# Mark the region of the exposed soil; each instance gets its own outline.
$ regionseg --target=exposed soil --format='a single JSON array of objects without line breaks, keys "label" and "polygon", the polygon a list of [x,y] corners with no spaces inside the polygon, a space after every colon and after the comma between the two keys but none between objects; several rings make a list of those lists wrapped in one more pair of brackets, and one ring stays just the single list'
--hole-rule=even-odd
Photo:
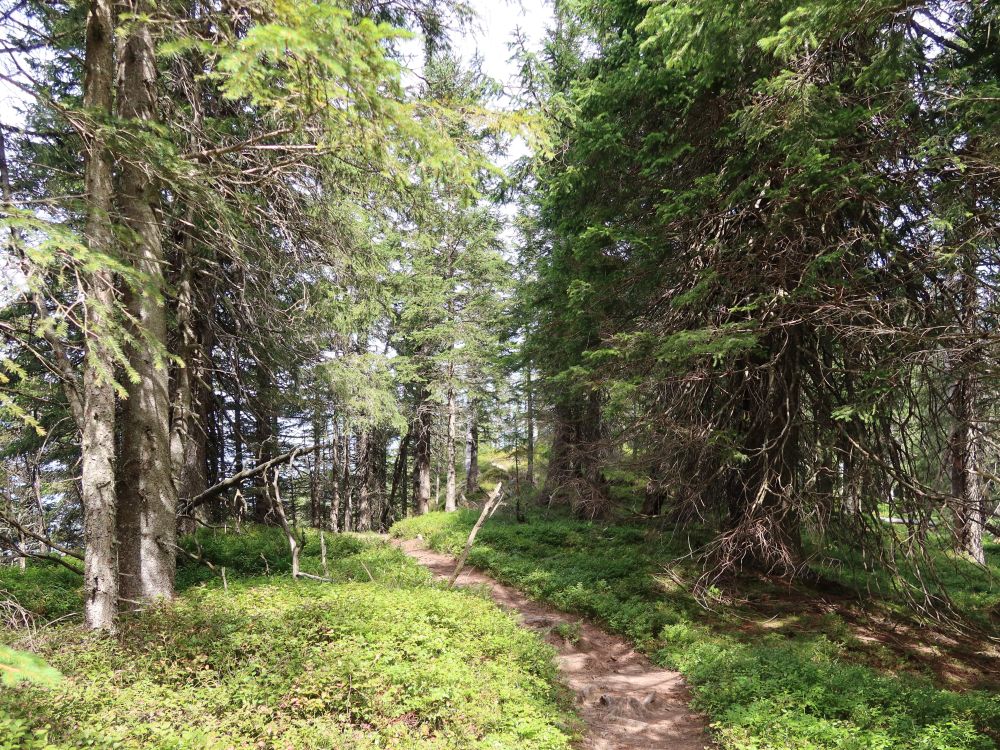
[{"label": "exposed soil", "polygon": [[[517,590],[499,583],[480,571],[466,567],[456,585],[486,587],[500,606],[519,613],[522,625],[540,633],[558,652],[558,665],[564,682],[575,694],[578,711],[586,726],[582,747],[588,750],[626,750],[633,749],[702,750],[712,747],[704,719],[689,707],[690,696],[680,674],[657,667],[625,641],[577,617],[530,599]],[[401,549],[440,578],[448,579],[456,566],[455,558],[426,549],[419,540],[391,540]]]}]

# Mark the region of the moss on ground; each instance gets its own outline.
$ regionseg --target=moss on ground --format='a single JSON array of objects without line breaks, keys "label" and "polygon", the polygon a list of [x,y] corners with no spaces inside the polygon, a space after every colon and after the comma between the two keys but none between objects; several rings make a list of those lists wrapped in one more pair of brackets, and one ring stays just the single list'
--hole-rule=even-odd
[{"label": "moss on ground", "polygon": [[[228,591],[202,566],[184,565],[178,577],[184,591],[173,604],[126,618],[117,637],[100,638],[73,624],[41,629],[32,648],[66,676],[58,687],[23,684],[0,691],[0,748],[26,750],[84,747],[221,750],[228,747],[273,750],[398,748],[402,750],[466,748],[560,750],[570,747],[572,718],[557,685],[551,649],[485,598],[432,585],[425,571],[386,543],[354,536],[327,537],[329,572],[339,583],[288,580],[280,533],[258,528],[243,536],[202,534],[197,545],[205,557],[227,567]],[[318,539],[310,534],[304,567],[320,571]]]}]

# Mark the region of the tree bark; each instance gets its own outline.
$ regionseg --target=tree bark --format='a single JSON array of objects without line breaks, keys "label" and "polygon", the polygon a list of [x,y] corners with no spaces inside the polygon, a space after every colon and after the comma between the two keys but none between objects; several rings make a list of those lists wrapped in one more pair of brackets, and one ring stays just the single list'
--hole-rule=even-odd
[{"label": "tree bark", "polygon": [[961,302],[960,316],[964,336],[968,341],[963,352],[957,357],[957,376],[952,395],[952,409],[955,422],[951,437],[951,481],[955,507],[955,543],[958,550],[983,566],[986,561],[983,540],[983,531],[985,523],[985,491],[979,465],[979,438],[977,434],[977,397],[976,368],[978,355],[974,341],[977,329],[978,298],[975,273],[975,259],[968,258],[962,271],[958,292]]},{"label": "tree bark", "polygon": [[353,505],[352,501],[353,489],[353,482],[351,468],[351,437],[349,428],[345,421],[345,427],[343,437],[343,450],[342,465],[343,486],[342,491],[344,511],[342,530],[346,532],[353,532]]},{"label": "tree bark", "polygon": [[[263,463],[275,457],[278,449],[277,420],[273,399],[270,374],[264,365],[258,363],[255,369],[255,391],[252,401],[252,409],[254,421],[254,440],[258,463]],[[277,524],[276,505],[272,482],[265,475],[256,475],[253,485],[253,517],[255,522],[261,524]]]},{"label": "tree bark", "polygon": [[538,499],[539,503],[567,502],[578,516],[592,518],[605,515],[609,511],[611,502],[602,468],[603,459],[601,401],[601,394],[596,391],[577,393],[574,398],[566,397],[556,405],[552,448],[545,483]]},{"label": "tree bark", "polygon": [[479,478],[478,451],[479,447],[478,407],[475,400],[469,400],[468,422],[466,434],[465,466],[466,478],[465,493],[467,498],[471,498],[478,490]]},{"label": "tree bark", "polygon": [[[174,591],[177,493],[173,483],[170,452],[169,379],[163,355],[167,342],[167,318],[162,296],[164,285],[164,258],[158,212],[159,192],[147,171],[130,159],[121,165],[119,204],[131,234],[131,262],[144,277],[144,289],[128,290],[125,299],[134,321],[136,342],[130,353],[130,363],[138,379],[129,383],[123,427],[119,537],[123,548],[121,596],[134,601],[172,598]],[[119,58],[119,116],[139,124],[156,121],[156,72],[155,49],[149,24],[137,20],[123,43]],[[141,13],[153,12],[144,2],[132,10]]]},{"label": "tree bark", "polygon": [[800,508],[797,503],[796,471],[799,455],[799,431],[798,426],[801,392],[799,361],[802,333],[794,328],[772,334],[768,342],[772,358],[755,357],[743,371],[743,407],[745,430],[742,451],[748,458],[730,471],[727,489],[730,504],[729,519],[730,531],[721,550],[721,563],[727,565],[744,563],[765,571],[789,574],[796,572],[802,561]]},{"label": "tree bark", "polygon": [[532,376],[530,361],[526,373],[526,399],[527,403],[526,414],[526,430],[527,456],[526,481],[529,487],[534,487],[535,436],[534,399]]},{"label": "tree bark", "polygon": [[[99,334],[88,333],[89,356],[98,364],[85,367],[83,375],[82,454],[82,494],[84,513],[84,612],[86,624],[92,629],[113,630],[118,607],[119,583],[115,554],[115,536],[117,503],[115,479],[116,444],[115,439],[115,392],[111,380],[114,370],[113,355],[100,343]],[[91,0],[87,21],[84,107],[111,118],[114,74],[114,22],[110,0]],[[90,251],[110,253],[114,242],[110,219],[113,197],[112,159],[103,142],[96,138],[88,144],[85,169],[85,185],[89,208],[85,232]],[[104,316],[114,303],[115,294],[113,274],[102,269],[89,276],[88,314],[92,327],[99,330]]]},{"label": "tree bark", "polygon": [[[116,440],[115,425],[114,356],[102,342],[104,318],[115,303],[115,282],[112,272],[102,269],[80,274],[88,327],[84,332],[87,356],[82,365],[82,377],[78,380],[61,344],[48,334],[59,369],[64,378],[63,385],[73,418],[81,432],[81,474],[80,489],[83,511],[84,553],[84,620],[89,629],[113,631],[118,609],[118,574],[114,551],[117,499],[115,483]],[[84,62],[83,107],[108,120],[112,114],[114,79],[114,23],[112,7],[107,0],[91,0],[88,6]],[[87,197],[87,212],[84,235],[89,252],[111,256],[114,246],[111,215],[113,196],[113,160],[97,128],[87,135],[84,156],[84,187]],[[0,186],[5,202],[13,199],[2,132],[0,135]],[[37,293],[33,302],[40,316],[46,314],[44,299]],[[12,242],[17,244],[17,233],[11,232]]]},{"label": "tree bark", "polygon": [[388,531],[389,526],[389,520],[391,513],[391,508],[387,499],[387,483],[388,433],[384,430],[379,429],[374,432],[375,447],[371,494],[373,505],[373,519],[377,519],[376,530],[382,532]]},{"label": "tree bark", "polygon": [[371,530],[372,524],[371,489],[372,485],[374,441],[370,428],[365,428],[359,432],[358,436],[356,481],[358,502],[357,503],[357,519],[354,530],[363,532]]},{"label": "tree bark", "polygon": [[318,415],[314,415],[313,422],[313,442],[317,449],[313,456],[313,460],[310,475],[309,485],[310,491],[310,524],[314,529],[322,526],[322,506],[321,508],[323,474],[322,469],[322,460],[323,456],[321,422]]},{"label": "tree bark", "polygon": [[456,492],[456,397],[453,387],[449,387],[447,402],[447,433],[445,450],[446,472],[445,512],[453,512],[457,509]]},{"label": "tree bark", "polygon": [[402,487],[404,493],[399,518],[405,518],[405,484],[406,468],[408,460],[408,448],[411,437],[411,430],[408,430],[406,434],[401,438],[395,461],[393,470],[391,487],[387,503],[390,508],[395,508],[397,491]]},{"label": "tree bark", "polygon": [[330,529],[337,533],[340,529],[341,481],[340,456],[340,440],[335,419],[331,428],[330,452],[331,456],[330,481],[331,487],[330,516],[329,521]]},{"label": "tree bark", "polygon": [[542,490],[537,499],[540,504],[552,505],[560,491],[570,480],[572,476],[571,447],[573,430],[568,414],[558,403],[554,411],[555,422],[552,428],[552,442],[546,475]]},{"label": "tree bark", "polygon": [[[178,497],[194,497],[208,488],[208,436],[209,422],[208,401],[211,395],[205,386],[206,369],[203,350],[196,331],[193,271],[191,267],[191,235],[186,235],[179,257],[181,275],[176,284],[176,315],[179,342],[178,348],[183,364],[173,368],[172,420],[170,438],[170,449],[173,475]],[[197,520],[208,521],[208,506],[202,503],[194,512],[194,518],[182,521],[181,528],[187,532],[195,530]]]},{"label": "tree bark", "polygon": [[431,460],[433,407],[426,389],[421,389],[413,431],[415,436],[413,477],[414,481],[413,496],[414,510],[416,515],[422,515],[428,513],[430,509],[431,479]]}]

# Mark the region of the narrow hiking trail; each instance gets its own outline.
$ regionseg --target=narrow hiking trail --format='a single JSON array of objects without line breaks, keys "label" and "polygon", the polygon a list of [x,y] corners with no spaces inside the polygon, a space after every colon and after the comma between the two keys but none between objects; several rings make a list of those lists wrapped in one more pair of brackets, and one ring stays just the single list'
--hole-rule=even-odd
[{"label": "narrow hiking trail", "polygon": [[[459,586],[489,586],[492,597],[502,608],[519,612],[522,625],[538,632],[558,651],[558,666],[564,683],[575,693],[578,711],[587,728],[581,747],[587,750],[628,750],[632,749],[703,750],[712,746],[707,734],[705,721],[689,707],[690,696],[680,673],[658,668],[623,639],[610,634],[578,617],[530,599],[519,591],[498,582],[480,571],[467,566],[457,580]],[[439,579],[449,579],[457,562],[454,557],[429,550],[420,541],[391,539],[393,544],[427,568]],[[567,625],[574,639],[563,637],[555,628]]]}]

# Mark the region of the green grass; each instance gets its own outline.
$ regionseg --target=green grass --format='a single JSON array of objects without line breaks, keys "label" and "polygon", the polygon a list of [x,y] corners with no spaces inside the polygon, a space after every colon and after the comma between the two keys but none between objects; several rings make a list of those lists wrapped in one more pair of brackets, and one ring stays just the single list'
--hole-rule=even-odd
[{"label": "green grass", "polygon": [[[118,636],[104,639],[67,624],[39,630],[33,650],[66,676],[56,688],[29,684],[0,689],[0,750],[49,750],[78,747],[210,750],[249,748],[272,750],[394,748],[420,750],[455,748],[563,750],[570,747],[573,719],[557,684],[551,648],[484,597],[432,585],[426,572],[390,545],[356,536],[327,536],[329,569],[337,584],[287,578],[288,556],[279,532],[254,528],[244,536],[201,534],[198,543],[205,557],[227,567],[228,591],[203,567],[185,563],[177,576],[182,593],[172,605],[126,618]],[[305,570],[320,572],[318,538],[311,534],[306,541]]]},{"label": "green grass", "polygon": [[80,575],[55,563],[46,561],[34,561],[23,570],[18,567],[0,567],[0,600],[11,599],[19,603],[38,619],[47,622],[79,613],[81,609],[82,585]]},{"label": "green grass", "polygon": [[[960,616],[985,631],[995,629],[1000,615],[1000,544],[986,543],[987,560],[985,567],[974,564],[966,557],[950,551],[950,536],[938,532],[927,537],[927,562],[918,563],[919,571],[900,554],[896,554],[898,570],[891,572],[888,566],[873,560],[871,554],[864,556],[846,544],[827,541],[826,550],[821,562],[813,565],[815,570],[858,591],[873,591],[879,593],[881,602],[902,611],[907,605],[898,592],[908,590],[918,599],[922,598],[921,583],[933,594],[947,597]],[[893,528],[897,537],[896,546],[899,551],[905,549],[907,532],[902,525]],[[889,560],[893,557],[886,539],[884,557]]]},{"label": "green grass", "polygon": [[[884,749],[983,750],[995,747],[1000,719],[1000,696],[988,691],[956,692],[942,687],[926,676],[909,674],[897,655],[891,671],[883,668],[860,647],[850,627],[835,613],[820,616],[809,601],[799,601],[784,619],[762,622],[751,609],[722,603],[708,613],[666,572],[672,561],[687,551],[687,543],[636,527],[563,520],[533,520],[524,526],[497,516],[481,530],[469,562],[538,599],[593,618],[634,641],[659,664],[680,670],[693,687],[696,707],[709,714],[718,743],[729,750],[801,749],[876,750]],[[392,533],[403,538],[421,534],[434,549],[455,553],[463,545],[476,513],[467,511],[454,514],[433,514],[396,523]],[[693,575],[694,569],[674,566],[678,581]],[[994,545],[989,552],[995,561],[999,551]]]}]

